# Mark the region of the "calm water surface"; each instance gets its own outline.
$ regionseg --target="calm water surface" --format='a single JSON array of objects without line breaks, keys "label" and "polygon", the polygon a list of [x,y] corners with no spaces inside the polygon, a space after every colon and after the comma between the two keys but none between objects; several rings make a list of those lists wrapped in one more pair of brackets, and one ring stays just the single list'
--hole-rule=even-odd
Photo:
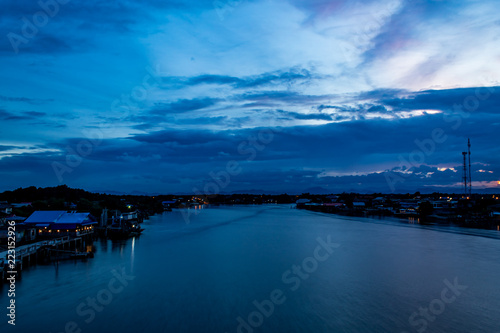
[{"label": "calm water surface", "polygon": [[[16,301],[17,309],[16,328],[7,325],[6,308],[8,300],[6,284],[2,287],[0,301],[2,308],[1,332],[171,332],[453,332],[500,332],[500,232],[413,225],[390,220],[347,218],[292,209],[287,206],[263,206],[219,207],[196,210],[179,210],[152,217],[142,225],[147,229],[141,237],[120,241],[95,241],[96,256],[92,260],[31,267],[17,284]],[[321,246],[321,242],[337,243],[336,247]]]}]

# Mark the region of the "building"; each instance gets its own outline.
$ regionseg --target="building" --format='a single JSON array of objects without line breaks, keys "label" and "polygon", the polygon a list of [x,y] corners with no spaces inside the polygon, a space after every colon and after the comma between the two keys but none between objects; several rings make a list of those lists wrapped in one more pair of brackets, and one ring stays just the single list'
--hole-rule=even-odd
[{"label": "building", "polygon": [[500,221],[500,204],[495,204],[497,205],[492,205],[488,207],[489,215],[492,219],[496,221]]},{"label": "building", "polygon": [[429,201],[434,209],[446,209],[450,208],[450,202],[447,200],[432,200],[430,201]]},{"label": "building", "polygon": [[33,241],[36,237],[36,229],[25,225],[22,222],[27,218],[16,216],[7,216],[9,217],[0,218],[0,244],[7,244],[8,237],[9,231],[9,226],[11,226],[11,222],[15,222],[16,244],[21,244],[25,242]]},{"label": "building", "polygon": [[296,200],[296,207],[299,208],[304,208],[304,206],[308,203],[312,201],[309,199],[303,198]]},{"label": "building", "polygon": [[97,220],[89,213],[83,213],[60,211],[35,211],[32,215],[25,220],[24,225],[31,227],[35,227],[38,231],[38,237],[54,237],[67,236],[78,237],[89,234],[94,233],[94,225],[98,224]]},{"label": "building", "polygon": [[[28,242],[35,241],[37,234],[37,228],[27,226],[22,224],[16,224],[15,229],[15,235],[16,245],[22,244]],[[10,230],[7,225],[2,225],[0,228],[0,244],[7,244]]]},{"label": "building", "polygon": [[325,197],[327,198],[325,199],[329,199],[332,202],[336,202],[339,198],[339,196],[335,195],[329,195]]},{"label": "building", "polygon": [[32,203],[30,202],[23,202],[19,203],[12,203],[12,207],[16,208],[27,207],[31,206]]},{"label": "building", "polygon": [[1,212],[8,215],[11,214],[12,214],[12,205],[11,205],[7,203],[4,202],[0,203],[0,212]]},{"label": "building", "polygon": [[343,203],[323,203],[323,206],[328,207],[341,208],[345,207],[345,204]]},{"label": "building", "polygon": [[162,201],[162,204],[163,208],[167,209],[169,208],[173,208],[173,207],[178,205],[178,203],[176,199],[172,200],[170,200]]},{"label": "building", "polygon": [[419,205],[419,201],[417,200],[404,200],[406,201],[401,201],[399,202],[399,206],[404,209],[411,209],[415,210],[417,209]]},{"label": "building", "polygon": [[353,208],[358,209],[362,209],[366,207],[366,206],[365,202],[361,201],[356,201],[352,203],[353,207]]}]

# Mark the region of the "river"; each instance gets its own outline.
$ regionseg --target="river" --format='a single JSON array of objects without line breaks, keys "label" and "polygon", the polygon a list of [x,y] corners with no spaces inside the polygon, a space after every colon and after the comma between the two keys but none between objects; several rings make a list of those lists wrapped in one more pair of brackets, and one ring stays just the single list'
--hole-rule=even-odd
[{"label": "river", "polygon": [[146,231],[139,237],[121,241],[102,240],[94,242],[95,258],[84,261],[72,261],[29,267],[16,285],[16,327],[7,324],[8,286],[2,285],[0,301],[3,311],[0,332],[109,332],[238,332],[242,333],[267,332],[500,332],[500,233],[495,230],[480,230],[410,224],[393,219],[350,218],[293,209],[288,205],[265,205],[261,206],[224,206],[201,209],[177,210],[152,217],[142,224]]}]

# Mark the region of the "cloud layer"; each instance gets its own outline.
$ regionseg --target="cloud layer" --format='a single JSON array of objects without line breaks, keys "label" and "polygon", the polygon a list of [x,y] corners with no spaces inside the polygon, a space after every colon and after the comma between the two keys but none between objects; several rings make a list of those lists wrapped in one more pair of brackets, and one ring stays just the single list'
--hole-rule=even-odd
[{"label": "cloud layer", "polygon": [[478,191],[488,192],[500,190],[498,134],[500,123],[499,49],[500,18],[494,1],[462,1],[460,5],[446,1],[263,1],[154,1],[122,1],[110,3],[74,0],[65,4],[54,2],[8,1],[4,6],[0,30],[0,55],[2,66],[0,104],[0,191],[30,185],[47,186],[61,183],[93,190],[153,193],[211,191],[230,192],[259,191],[296,193],[313,189],[322,192],[356,191],[367,192],[460,191],[461,160],[467,139],[471,137],[474,187]]}]

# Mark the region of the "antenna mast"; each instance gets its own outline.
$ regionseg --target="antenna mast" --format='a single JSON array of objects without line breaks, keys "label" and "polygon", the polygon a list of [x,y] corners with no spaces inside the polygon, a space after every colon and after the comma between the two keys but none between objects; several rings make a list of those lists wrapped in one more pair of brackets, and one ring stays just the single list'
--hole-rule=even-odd
[{"label": "antenna mast", "polygon": [[471,153],[470,148],[471,146],[470,141],[470,137],[468,140],[468,163],[469,171],[468,169],[469,187],[469,196],[472,196],[472,187],[471,170]]},{"label": "antenna mast", "polygon": [[464,190],[464,194],[467,195],[467,178],[468,180],[467,171],[467,163],[466,165],[467,159],[467,152],[462,152],[463,156],[463,174]]}]

